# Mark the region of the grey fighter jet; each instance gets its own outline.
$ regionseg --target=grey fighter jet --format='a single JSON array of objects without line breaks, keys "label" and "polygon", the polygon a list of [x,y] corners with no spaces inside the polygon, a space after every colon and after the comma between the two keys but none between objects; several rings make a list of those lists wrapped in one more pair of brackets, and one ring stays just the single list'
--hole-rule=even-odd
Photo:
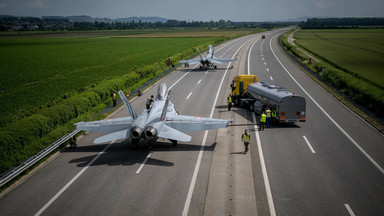
[{"label": "grey fighter jet", "polygon": [[191,141],[191,136],[184,133],[185,132],[208,130],[227,127],[229,123],[233,121],[230,119],[226,120],[191,116],[179,115],[174,106],[169,100],[169,92],[166,83],[161,83],[158,88],[158,94],[152,106],[149,110],[145,110],[138,116],[121,90],[119,94],[131,116],[112,119],[88,122],[80,122],[75,124],[77,130],[108,133],[108,134],[95,139],[93,143],[97,144],[132,137],[132,146],[135,147],[142,138],[148,141],[148,145],[155,143],[158,138],[165,138],[170,140],[174,146],[177,145],[177,141],[186,142]]},{"label": "grey fighter jet", "polygon": [[200,63],[201,64],[200,69],[204,68],[206,66],[211,67],[215,67],[213,68],[217,69],[217,64],[219,64],[227,62],[235,61],[237,59],[232,59],[218,58],[214,57],[214,50],[211,44],[208,47],[207,55],[204,57],[203,58],[198,48],[196,47],[197,50],[200,56],[200,59],[190,60],[183,60],[179,62],[185,64],[185,66],[189,67],[189,64],[196,64]]}]

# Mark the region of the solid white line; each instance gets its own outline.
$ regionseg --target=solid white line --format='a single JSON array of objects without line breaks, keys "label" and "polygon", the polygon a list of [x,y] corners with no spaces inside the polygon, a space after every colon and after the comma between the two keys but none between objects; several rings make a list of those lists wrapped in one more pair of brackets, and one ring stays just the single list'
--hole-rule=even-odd
[{"label": "solid white line", "polygon": [[197,84],[198,86],[202,80],[200,79]]},{"label": "solid white line", "polygon": [[[270,185],[268,175],[264,158],[262,149],[261,142],[259,134],[257,125],[254,126],[256,138],[258,149],[259,155],[262,171],[265,187],[267,196],[268,204],[271,216],[276,216],[276,214],[273,199]],[[253,120],[254,124],[258,123],[256,121],[255,113],[253,112],[252,111]]]},{"label": "solid white line", "polygon": [[[371,161],[382,174],[384,174],[384,169],[367,153],[351,136],[334,120],[315,100],[298,82],[289,72],[283,65],[274,52],[271,44],[272,39],[271,39],[270,43],[270,47],[273,54],[277,60],[283,68],[292,79],[303,91],[315,104],[329,119],[351,142]],[[275,37],[276,35],[272,37],[272,38]]]},{"label": "solid white line", "polygon": [[272,76],[270,76],[270,79],[273,80]]},{"label": "solid white line", "polygon": [[[202,142],[197,161],[195,167],[191,182],[187,196],[184,207],[182,215],[187,216],[192,198],[193,193],[194,189],[196,183],[197,175],[199,171],[201,161],[204,147],[206,143],[207,133],[208,135],[208,130],[206,130],[204,134],[203,142]],[[232,62],[231,61],[228,65],[226,70],[223,76],[219,87],[213,104],[209,118],[212,118],[219,94],[223,83],[229,68]],[[232,58],[234,58],[239,50],[249,41],[254,38],[252,36],[252,38],[248,40],[241,46],[238,49],[235,53]]]},{"label": "solid white line", "polygon": [[56,199],[68,188],[90,167],[113,143],[117,140],[114,140],[109,144],[90,161],[82,170],[65,185],[61,190],[44,205],[35,215],[36,216],[41,215]]},{"label": "solid white line", "polygon": [[151,151],[147,156],[139,168],[136,172],[136,174],[140,173],[140,172],[146,163],[147,161],[151,156],[153,152]]},{"label": "solid white line", "polygon": [[355,216],[354,212],[353,211],[348,204],[344,204],[347,210],[351,216]]},{"label": "solid white line", "polygon": [[316,153],[310,143],[306,137],[307,136],[303,136],[304,139],[310,149],[312,153]]},{"label": "solid white line", "polygon": [[192,94],[192,92],[190,92],[186,99],[190,99],[189,98]]},{"label": "solid white line", "polygon": [[254,45],[259,39],[256,39],[258,40],[254,40],[256,41],[254,42],[249,50],[248,57],[248,61],[247,59],[248,65],[248,75],[250,75],[250,57],[251,55],[250,54],[252,49]]}]

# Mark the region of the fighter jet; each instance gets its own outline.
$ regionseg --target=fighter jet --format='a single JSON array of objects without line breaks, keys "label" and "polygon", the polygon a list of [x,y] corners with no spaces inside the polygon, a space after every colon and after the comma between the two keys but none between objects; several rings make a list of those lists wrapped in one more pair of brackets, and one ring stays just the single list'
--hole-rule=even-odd
[{"label": "fighter jet", "polygon": [[99,137],[94,140],[95,144],[103,143],[120,139],[132,138],[132,147],[136,147],[140,140],[143,139],[147,140],[149,145],[153,145],[158,138],[162,138],[169,139],[175,147],[177,145],[177,141],[186,142],[191,142],[191,136],[183,132],[186,132],[208,130],[227,127],[232,120],[232,119],[226,120],[191,116],[179,115],[175,109],[173,103],[169,101],[169,92],[166,83],[159,84],[157,97],[153,103],[151,108],[138,115],[136,113],[122,91],[118,92],[121,98],[129,112],[130,116],[112,119],[88,122],[80,122],[75,124],[77,130],[108,133],[109,134]]},{"label": "fighter jet", "polygon": [[211,67],[215,67],[213,68],[217,69],[217,64],[219,64],[227,62],[235,61],[235,59],[231,59],[219,58],[214,57],[214,50],[212,46],[213,45],[209,45],[207,55],[204,57],[203,58],[198,48],[196,47],[197,50],[200,56],[200,61],[199,59],[191,60],[183,60],[179,62],[185,64],[186,67],[189,67],[189,64],[196,64],[200,63],[201,64],[200,69],[201,69],[206,66]]}]

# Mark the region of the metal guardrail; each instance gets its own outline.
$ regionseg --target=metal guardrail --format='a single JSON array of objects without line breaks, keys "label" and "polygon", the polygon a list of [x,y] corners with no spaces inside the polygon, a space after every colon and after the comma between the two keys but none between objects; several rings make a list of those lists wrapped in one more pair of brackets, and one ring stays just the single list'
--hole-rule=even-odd
[{"label": "metal guardrail", "polygon": [[29,158],[23,162],[17,167],[13,169],[0,178],[0,187],[4,186],[4,185],[23,172],[29,168],[56,149],[61,145],[66,142],[73,136],[74,136],[81,131],[75,130],[65,135],[57,140],[49,146],[41,151],[35,155]]}]

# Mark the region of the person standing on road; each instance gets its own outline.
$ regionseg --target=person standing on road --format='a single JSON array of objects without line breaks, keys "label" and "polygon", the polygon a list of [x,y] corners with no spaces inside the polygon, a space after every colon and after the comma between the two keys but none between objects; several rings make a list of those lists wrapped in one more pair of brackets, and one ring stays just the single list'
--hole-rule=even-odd
[{"label": "person standing on road", "polygon": [[117,93],[115,89],[112,93],[113,107],[116,107],[116,95],[117,97],[116,93]]},{"label": "person standing on road", "polygon": [[154,97],[152,94],[151,96],[147,98],[146,105],[146,109],[149,110],[151,106],[154,101],[153,99]]},{"label": "person standing on road", "polygon": [[262,130],[264,130],[266,121],[266,116],[264,112],[263,112],[260,117],[260,124],[259,131]]},{"label": "person standing on road", "polygon": [[276,114],[276,110],[274,107],[272,110],[272,123],[271,121],[273,127],[275,125],[276,117],[277,115],[276,116],[277,112]]},{"label": "person standing on road", "polygon": [[232,98],[230,93],[229,96],[227,98],[228,107],[228,111],[231,111],[232,103]]},{"label": "person standing on road", "polygon": [[244,142],[245,150],[244,149],[244,153],[245,155],[248,151],[248,147],[250,139],[250,135],[247,130],[248,129],[245,129],[243,135],[242,133],[241,141]]},{"label": "person standing on road", "polygon": [[271,123],[271,109],[270,111],[269,107],[267,107],[266,112],[266,122],[267,128],[269,128]]}]

